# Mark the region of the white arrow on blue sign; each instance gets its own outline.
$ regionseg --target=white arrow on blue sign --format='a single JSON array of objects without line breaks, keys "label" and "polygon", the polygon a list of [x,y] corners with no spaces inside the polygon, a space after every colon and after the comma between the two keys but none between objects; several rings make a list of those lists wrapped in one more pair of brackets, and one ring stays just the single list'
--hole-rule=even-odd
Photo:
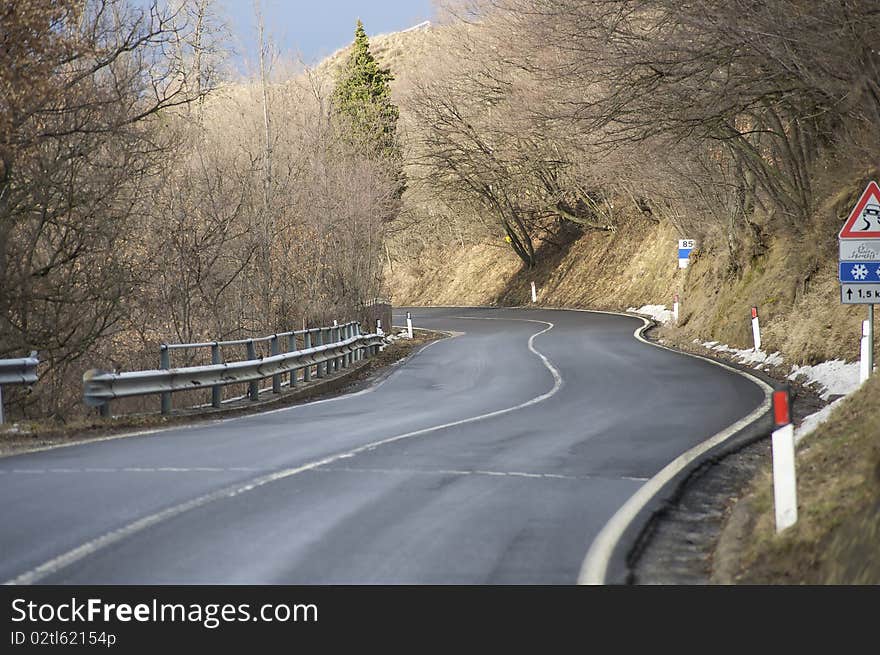
[{"label": "white arrow on blue sign", "polygon": [[880,283],[880,263],[864,261],[841,261],[839,264],[839,279],[841,282],[854,283]]}]

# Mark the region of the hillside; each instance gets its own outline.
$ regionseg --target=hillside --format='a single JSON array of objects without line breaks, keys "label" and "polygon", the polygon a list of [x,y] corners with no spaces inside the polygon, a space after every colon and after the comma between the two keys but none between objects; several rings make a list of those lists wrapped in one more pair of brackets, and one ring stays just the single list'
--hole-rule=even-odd
[{"label": "hillside", "polygon": [[[647,211],[632,189],[610,182],[604,195],[606,205],[613,208],[613,231],[582,224],[535,224],[536,262],[529,266],[509,245],[510,228],[492,224],[492,212],[476,198],[460,199],[449,191],[456,186],[423,174],[424,151],[410,144],[415,184],[405,199],[404,220],[390,235],[385,248],[385,281],[396,305],[528,305],[531,281],[538,286],[539,305],[619,310],[646,305],[672,305],[672,294],[679,294],[682,304],[679,324],[662,326],[658,336],[671,343],[718,342],[743,350],[752,347],[750,307],[759,307],[764,352],[778,352],[784,363],[782,369],[834,360],[856,361],[864,307],[839,303],[836,234],[869,179],[877,178],[878,169],[859,165],[845,152],[821,154],[809,172],[813,199],[808,210],[787,226],[770,206],[754,208],[748,232],[742,232],[734,249],[711,217],[716,210],[692,199],[680,205],[692,218],[684,221],[680,212]],[[818,503],[814,489],[822,488],[821,511],[806,507],[797,531],[781,542],[772,535],[772,501],[767,507],[768,473],[762,473],[752,485],[760,500],[748,502],[754,545],[745,556],[739,580],[766,582],[880,582],[873,559],[851,563],[819,578],[800,564],[789,571],[784,563],[794,541],[812,551],[830,540],[842,558],[864,551],[864,540],[853,536],[880,524],[876,503],[876,480],[866,473],[853,481],[848,470],[850,459],[859,458],[868,471],[880,464],[880,436],[849,409],[837,409],[819,433],[802,443],[800,485],[804,488],[803,503]],[[461,31],[451,28],[375,38],[379,59],[404,81],[395,91],[405,122],[417,138],[438,129],[424,120],[427,113],[411,80],[424,80],[438,65],[424,54],[432,48],[446,56],[461,51]],[[473,114],[465,128],[485,131],[487,141],[496,144],[509,134],[492,117]],[[850,454],[824,455],[825,434],[840,434],[850,428],[860,435],[858,443],[834,442]],[[677,239],[695,237],[699,243],[686,270],[677,269]],[[862,403],[877,410],[877,396],[867,390],[859,394]],[[859,526],[831,518],[837,510],[860,521]],[[522,175],[509,158],[502,168],[504,175]],[[633,179],[645,178],[646,195],[656,182],[637,170]],[[663,206],[647,195],[648,207]],[[833,479],[850,480],[852,484],[827,483]],[[625,159],[618,170],[632,171]],[[461,143],[450,140],[447,147],[460,147]],[[457,84],[473,83],[466,75]]]}]

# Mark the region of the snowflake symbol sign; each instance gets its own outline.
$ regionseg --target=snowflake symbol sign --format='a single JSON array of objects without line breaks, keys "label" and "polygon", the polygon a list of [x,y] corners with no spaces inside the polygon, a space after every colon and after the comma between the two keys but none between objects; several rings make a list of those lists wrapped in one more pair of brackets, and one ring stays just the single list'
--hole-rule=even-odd
[{"label": "snowflake symbol sign", "polygon": [[851,274],[855,280],[865,280],[868,274],[868,270],[866,266],[862,264],[856,264],[851,270]]}]

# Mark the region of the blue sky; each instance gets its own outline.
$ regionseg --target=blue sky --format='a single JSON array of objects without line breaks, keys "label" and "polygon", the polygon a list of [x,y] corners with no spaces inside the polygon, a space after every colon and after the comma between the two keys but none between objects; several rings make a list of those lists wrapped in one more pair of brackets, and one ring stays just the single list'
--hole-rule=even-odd
[{"label": "blue sky", "polygon": [[[352,41],[357,18],[362,20],[369,35],[401,30],[433,17],[432,0],[260,0],[268,35],[284,55],[301,56],[307,64],[313,64]],[[238,63],[255,61],[256,45],[256,32],[253,0],[218,0],[219,9],[224,13],[233,35]]]}]

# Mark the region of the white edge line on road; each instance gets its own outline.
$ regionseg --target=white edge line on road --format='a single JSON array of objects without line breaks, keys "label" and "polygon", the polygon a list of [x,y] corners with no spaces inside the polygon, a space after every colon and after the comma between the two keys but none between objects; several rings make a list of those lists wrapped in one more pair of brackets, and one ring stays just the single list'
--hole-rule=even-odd
[{"label": "white edge line on road", "polygon": [[213,419],[209,417],[187,424],[171,425],[109,435],[101,437],[83,439],[37,447],[8,454],[0,455],[0,460],[46,451],[135,437],[145,436],[175,430],[187,430],[208,427],[223,423],[282,412],[295,410],[308,406],[347,399],[373,392],[381,386],[400,370],[399,366],[435,344],[459,336],[459,334],[438,330],[434,332],[447,335],[428,343],[396,362],[392,363],[389,367],[399,367],[368,387],[357,392],[347,393],[323,399],[305,402],[274,409],[258,410],[237,416]]},{"label": "white edge line on road", "polygon": [[[398,441],[419,436],[433,432],[502,415],[540,403],[556,394],[564,384],[561,374],[545,355],[534,348],[534,340],[539,336],[553,329],[554,323],[529,319],[499,319],[545,324],[546,328],[532,335],[528,341],[528,349],[540,358],[553,377],[554,385],[549,391],[517,405],[487,413],[390,437],[296,467],[272,473],[204,495],[147,516],[68,551],[4,583],[10,585],[32,584],[98,551],[159,523],[217,500],[236,496],[271,483]],[[479,320],[481,317],[467,317]]]},{"label": "white edge line on road", "polygon": [[582,564],[577,583],[583,585],[597,585],[606,584],[608,568],[615,547],[626,530],[639,513],[661,489],[667,483],[683,470],[692,461],[715,446],[719,445],[745,427],[765,415],[771,406],[772,388],[763,381],[748,373],[709,358],[664,346],[647,340],[641,335],[653,323],[644,317],[616,312],[592,310],[574,310],[639,318],[645,323],[632,334],[636,339],[646,344],[706,361],[749,379],[764,391],[765,397],[761,405],[748,415],[673,460],[647,482],[619,508],[594,539]]}]

